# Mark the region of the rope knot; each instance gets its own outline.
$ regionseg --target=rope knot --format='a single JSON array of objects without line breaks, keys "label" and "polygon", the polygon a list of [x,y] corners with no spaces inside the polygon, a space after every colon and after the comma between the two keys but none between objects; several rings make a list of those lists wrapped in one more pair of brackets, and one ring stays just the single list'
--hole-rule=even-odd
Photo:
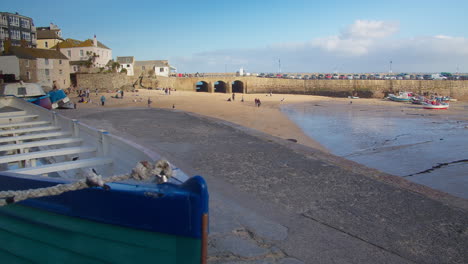
[{"label": "rope knot", "polygon": [[142,161],[137,163],[136,167],[132,170],[131,177],[137,180],[148,180],[152,178],[152,177],[156,177],[156,183],[163,183],[168,181],[170,177],[172,177],[173,172],[171,167],[168,161],[164,160],[158,160],[154,165],[147,161]]}]

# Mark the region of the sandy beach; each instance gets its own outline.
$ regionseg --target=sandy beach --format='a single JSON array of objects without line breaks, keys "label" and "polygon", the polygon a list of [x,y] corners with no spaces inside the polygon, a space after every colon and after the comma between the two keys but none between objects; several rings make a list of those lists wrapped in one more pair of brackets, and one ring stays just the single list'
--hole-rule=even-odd
[{"label": "sandy beach", "polygon": [[[216,93],[202,93],[179,91],[172,91],[170,95],[166,95],[164,91],[140,89],[136,92],[124,92],[124,98],[112,98],[118,93],[90,93],[90,103],[77,103],[77,108],[88,108],[103,107],[100,103],[100,98],[103,94],[106,98],[105,108],[115,108],[148,107],[147,100],[151,98],[151,108],[174,109],[180,110],[228,121],[244,127],[251,128],[284,139],[294,139],[300,144],[327,152],[329,151],[318,142],[305,135],[303,131],[282,112],[280,108],[286,104],[297,104],[311,102],[320,102],[320,104],[337,105],[350,104],[351,99],[345,98],[335,98],[319,96],[305,95],[275,94],[235,94],[235,100],[228,101],[232,94]],[[353,105],[365,108],[377,105],[387,110],[396,112],[405,111],[409,115],[429,115],[434,118],[441,117],[451,117],[461,119],[468,119],[465,114],[468,103],[464,102],[453,102],[449,111],[439,111],[423,110],[419,107],[409,104],[404,104],[378,99],[353,99]],[[261,100],[261,106],[257,108],[254,101],[256,97]],[[74,93],[71,97],[73,102],[78,102],[78,97]]]}]

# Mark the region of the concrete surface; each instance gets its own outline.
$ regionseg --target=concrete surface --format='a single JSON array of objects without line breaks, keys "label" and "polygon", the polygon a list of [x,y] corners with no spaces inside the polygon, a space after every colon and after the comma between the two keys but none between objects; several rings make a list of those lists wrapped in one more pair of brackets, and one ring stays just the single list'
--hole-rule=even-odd
[{"label": "concrete surface", "polygon": [[285,264],[308,263],[468,263],[468,201],[412,183],[400,178],[369,169],[355,163],[307,148],[292,142],[279,139],[221,121],[176,111],[156,109],[102,109],[65,110],[60,113],[98,128],[102,128],[158,152],[189,174],[203,175],[207,181],[210,192],[210,226],[209,263],[272,263]]}]

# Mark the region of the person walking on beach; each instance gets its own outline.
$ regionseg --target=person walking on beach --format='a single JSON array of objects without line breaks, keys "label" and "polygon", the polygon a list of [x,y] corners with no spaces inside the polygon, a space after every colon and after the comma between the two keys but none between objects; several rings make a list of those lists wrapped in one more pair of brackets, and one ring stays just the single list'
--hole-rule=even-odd
[{"label": "person walking on beach", "polygon": [[86,98],[89,98],[90,94],[90,90],[88,87],[86,90]]},{"label": "person walking on beach", "polygon": [[152,101],[150,97],[148,97],[148,102],[147,100],[148,108],[151,108],[151,105]]},{"label": "person walking on beach", "polygon": [[124,94],[124,90],[121,90],[121,97],[123,100]]},{"label": "person walking on beach", "polygon": [[106,99],[104,95],[102,95],[100,99],[102,107],[103,105],[104,107]]},{"label": "person walking on beach", "polygon": [[232,96],[232,101],[236,100],[235,99],[235,93],[233,93]]}]

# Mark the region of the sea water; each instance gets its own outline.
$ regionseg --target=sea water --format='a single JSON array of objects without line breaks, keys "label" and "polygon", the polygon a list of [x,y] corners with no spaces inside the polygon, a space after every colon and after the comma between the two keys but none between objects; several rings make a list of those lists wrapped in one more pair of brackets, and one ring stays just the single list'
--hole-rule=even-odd
[{"label": "sea water", "polygon": [[461,197],[468,199],[468,121],[431,115],[429,109],[422,112],[406,111],[406,109],[393,109],[377,106],[362,106],[345,103],[322,103],[306,103],[298,105],[287,105],[282,107],[282,111],[293,121],[310,137],[319,142],[333,154],[379,170],[387,173],[403,177],[409,180]]}]

